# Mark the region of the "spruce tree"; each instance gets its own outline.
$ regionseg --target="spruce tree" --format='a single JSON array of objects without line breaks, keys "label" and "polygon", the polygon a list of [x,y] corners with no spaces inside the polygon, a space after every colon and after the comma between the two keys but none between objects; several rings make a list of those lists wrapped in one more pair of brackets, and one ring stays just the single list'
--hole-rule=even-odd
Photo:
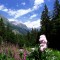
[{"label": "spruce tree", "polygon": [[59,46],[60,40],[59,42],[60,36],[59,38],[60,30],[60,5],[58,0],[55,0],[53,12],[52,22],[51,20],[52,24],[52,32],[51,30],[52,35],[50,36],[54,36],[52,38],[53,42],[54,43],[52,43],[54,48],[56,48],[60,50]]},{"label": "spruce tree", "polygon": [[0,20],[0,37],[1,35],[4,39],[5,30],[5,27],[2,17]]},{"label": "spruce tree", "polygon": [[50,29],[50,20],[48,19],[50,19],[48,14],[49,12],[48,13],[48,9],[45,3],[44,10],[42,11],[41,20],[41,34],[46,34],[44,35],[48,36]]},{"label": "spruce tree", "polygon": [[53,20],[55,20],[59,18],[60,12],[60,5],[58,0],[55,0],[53,12]]}]

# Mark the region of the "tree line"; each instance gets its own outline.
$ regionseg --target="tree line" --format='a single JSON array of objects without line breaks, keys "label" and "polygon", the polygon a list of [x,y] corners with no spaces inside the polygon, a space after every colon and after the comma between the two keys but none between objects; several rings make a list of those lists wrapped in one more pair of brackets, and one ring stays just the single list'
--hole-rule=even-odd
[{"label": "tree line", "polygon": [[35,46],[36,44],[36,42],[38,31],[39,30],[33,29],[29,32],[28,30],[27,34],[24,35],[19,33],[18,35],[18,33],[14,33],[12,28],[10,24],[8,22],[7,25],[4,24],[3,19],[2,17],[0,20],[0,43],[1,45],[3,41],[5,44],[8,43],[14,44],[20,46],[18,47],[23,47],[25,44],[27,47],[31,46]]},{"label": "tree line", "polygon": [[[60,5],[59,0],[55,0],[54,4],[53,11],[49,11],[47,5],[45,3],[44,8],[42,12],[41,19],[41,25],[40,34],[45,34],[47,38],[48,42],[48,47],[60,50],[60,45],[59,47],[60,43]],[[52,13],[51,14],[51,12],[52,12]]]}]

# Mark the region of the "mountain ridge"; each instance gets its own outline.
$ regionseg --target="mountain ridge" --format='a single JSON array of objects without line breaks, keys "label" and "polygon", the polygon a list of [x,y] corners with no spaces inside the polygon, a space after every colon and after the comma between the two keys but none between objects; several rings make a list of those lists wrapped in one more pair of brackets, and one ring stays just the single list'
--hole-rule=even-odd
[{"label": "mountain ridge", "polygon": [[[14,25],[16,24],[13,24],[12,20],[11,22],[6,18],[4,16],[0,15],[0,18],[2,18],[5,25],[8,25],[9,24],[13,31],[14,29],[17,33],[17,31],[21,34],[27,34],[27,33],[29,30],[26,25],[25,25],[21,23]],[[15,21],[14,20],[14,22],[15,22]]]}]

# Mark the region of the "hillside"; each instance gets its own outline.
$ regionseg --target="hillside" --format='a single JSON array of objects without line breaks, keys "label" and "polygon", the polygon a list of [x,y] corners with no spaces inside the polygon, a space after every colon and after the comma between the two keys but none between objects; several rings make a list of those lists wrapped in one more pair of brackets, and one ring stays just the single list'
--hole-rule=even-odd
[{"label": "hillside", "polygon": [[0,18],[2,18],[5,25],[8,25],[9,24],[12,30],[20,33],[21,34],[27,34],[27,33],[29,30],[26,25],[22,24],[23,23],[16,24],[16,21],[11,21],[11,22],[6,18],[4,16],[0,15]]}]

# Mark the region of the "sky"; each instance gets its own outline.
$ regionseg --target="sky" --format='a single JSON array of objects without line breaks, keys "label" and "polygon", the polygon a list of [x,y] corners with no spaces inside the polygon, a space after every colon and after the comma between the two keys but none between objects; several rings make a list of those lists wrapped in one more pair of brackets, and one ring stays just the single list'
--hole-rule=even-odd
[{"label": "sky", "polygon": [[0,14],[7,18],[9,21],[14,21],[17,23],[15,24],[21,23],[25,24],[27,27],[32,28],[37,28],[41,26],[40,22],[41,20],[41,14],[44,8],[44,4],[46,4],[49,10],[49,11],[53,10],[54,1],[56,0],[0,0]]}]

